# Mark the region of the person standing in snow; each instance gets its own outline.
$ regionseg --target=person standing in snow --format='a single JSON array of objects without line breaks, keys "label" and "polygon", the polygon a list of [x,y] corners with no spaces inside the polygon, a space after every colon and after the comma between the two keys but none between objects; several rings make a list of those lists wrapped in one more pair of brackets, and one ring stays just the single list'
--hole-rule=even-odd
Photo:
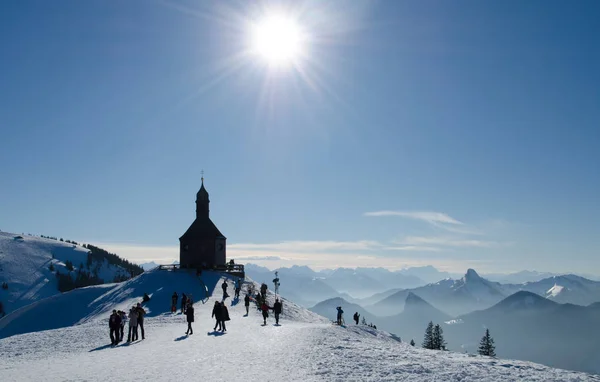
[{"label": "person standing in snow", "polygon": [[138,338],[138,312],[135,306],[134,306],[130,309],[129,316],[129,322],[128,341],[126,342],[136,341]]},{"label": "person standing in snow", "polygon": [[224,280],[223,284],[222,282],[223,296],[223,300],[225,300],[225,299],[230,296],[227,293],[227,289],[228,285],[226,280]]},{"label": "person standing in snow", "polygon": [[343,311],[341,307],[342,306],[340,306],[336,308],[337,310],[337,323],[338,325],[342,325],[343,319],[342,314],[343,316]]},{"label": "person standing in snow", "polygon": [[173,296],[172,294],[172,299],[171,312],[175,313],[177,308],[178,296],[177,292],[174,292]]},{"label": "person standing in snow", "polygon": [[215,301],[215,303],[212,312],[212,316],[210,317],[214,317],[216,321],[215,326],[213,330],[216,331],[218,326],[220,331],[222,329],[221,320],[222,314],[221,305],[219,301]]},{"label": "person standing in snow", "polygon": [[140,303],[138,303],[136,308],[138,315],[138,325],[141,331],[142,340],[145,339],[145,335],[143,323],[144,321],[144,317],[146,313],[146,312],[142,307]]},{"label": "person standing in snow", "polygon": [[261,291],[262,299],[265,300],[266,300],[267,291],[268,287],[265,283],[262,283],[261,287]]},{"label": "person standing in snow", "polygon": [[120,326],[120,335],[119,342],[123,341],[124,339],[124,330],[125,324],[127,320],[127,315],[124,311],[120,311],[118,312],[119,314],[121,319]]},{"label": "person standing in snow", "polygon": [[182,293],[181,306],[181,313],[184,314],[186,313],[186,311],[187,297],[185,293]]},{"label": "person standing in snow", "polygon": [[267,305],[266,301],[263,301],[261,308],[263,319],[263,325],[266,325],[266,320],[268,317],[268,313],[269,309],[272,309]]},{"label": "person standing in snow", "polygon": [[192,322],[194,322],[194,309],[192,305],[190,305],[186,310],[186,314],[188,326],[186,333],[186,334],[193,335]]},{"label": "person standing in snow", "polygon": [[248,294],[247,293],[244,299],[245,306],[246,310],[246,315],[249,315],[249,308],[250,302],[250,298]]},{"label": "person standing in snow", "polygon": [[282,311],[282,304],[279,299],[276,299],[276,300],[273,306],[273,309],[276,322],[276,325],[279,325],[279,317]]},{"label": "person standing in snow", "polygon": [[241,289],[241,284],[240,279],[236,279],[235,284],[235,298],[238,298],[239,300],[239,296]]},{"label": "person standing in snow", "polygon": [[360,314],[357,312],[356,311],[353,317],[356,324],[357,326],[359,323]]},{"label": "person standing in snow", "polygon": [[226,329],[225,321],[229,321],[230,319],[227,307],[226,306],[223,302],[221,305],[221,323],[222,327],[221,331],[225,333]]},{"label": "person standing in snow", "polygon": [[112,313],[109,318],[109,325],[110,333],[111,345],[115,346],[116,345],[118,344],[119,340],[119,336],[120,322],[121,320],[119,315],[116,310],[113,310]]}]

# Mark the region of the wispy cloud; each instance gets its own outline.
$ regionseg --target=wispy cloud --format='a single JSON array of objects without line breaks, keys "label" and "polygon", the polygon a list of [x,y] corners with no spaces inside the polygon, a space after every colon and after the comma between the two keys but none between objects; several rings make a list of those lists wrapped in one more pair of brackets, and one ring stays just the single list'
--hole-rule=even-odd
[{"label": "wispy cloud", "polygon": [[418,220],[427,222],[431,224],[440,223],[458,225],[465,225],[461,222],[444,213],[439,212],[427,211],[402,211],[384,210],[382,211],[367,212],[363,215],[368,216],[378,217],[385,216],[395,216]]},{"label": "wispy cloud", "polygon": [[362,240],[357,241],[287,241],[272,243],[265,243],[261,244],[251,243],[244,243],[228,245],[228,249],[243,250],[258,250],[281,251],[314,252],[312,251],[337,251],[360,250],[374,250],[382,247],[382,244],[376,241]]},{"label": "wispy cloud", "polygon": [[487,248],[497,246],[498,242],[490,241],[476,240],[452,237],[444,236],[434,236],[430,237],[422,236],[409,236],[399,240],[395,240],[394,243],[396,244],[408,246],[415,246],[419,247],[424,246],[449,247],[468,247]]}]

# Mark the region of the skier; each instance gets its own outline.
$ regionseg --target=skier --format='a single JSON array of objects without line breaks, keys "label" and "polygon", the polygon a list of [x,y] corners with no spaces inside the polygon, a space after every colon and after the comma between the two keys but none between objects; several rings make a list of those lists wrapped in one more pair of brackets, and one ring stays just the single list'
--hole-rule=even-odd
[{"label": "skier", "polygon": [[174,292],[173,296],[172,294],[172,299],[171,312],[175,313],[177,308],[178,296],[177,292]]},{"label": "skier", "polygon": [[250,298],[248,294],[247,293],[244,299],[245,306],[246,310],[246,316],[249,315],[249,312]]},{"label": "skier", "polygon": [[356,311],[353,317],[356,324],[357,325],[359,324],[359,320],[360,314],[357,312]]},{"label": "skier", "polygon": [[221,304],[221,321],[222,327],[221,331],[225,333],[226,329],[225,321],[229,321],[230,319],[229,315],[228,310],[225,304]]},{"label": "skier", "polygon": [[187,297],[185,293],[182,293],[181,306],[181,313],[184,314],[186,313]]},{"label": "skier", "polygon": [[124,339],[124,330],[125,324],[127,320],[127,314],[123,311],[118,311],[119,314],[121,319],[120,328],[120,335],[119,342],[123,341]]},{"label": "skier", "polygon": [[223,293],[223,300],[227,298],[228,297],[230,296],[227,293],[227,287],[228,285],[226,280],[225,279],[222,285]]},{"label": "skier", "polygon": [[274,314],[276,322],[276,325],[279,325],[279,317],[282,311],[282,304],[279,299],[276,299],[276,300],[273,307]]},{"label": "skier", "polygon": [[137,322],[139,327],[141,331],[142,340],[145,339],[145,335],[143,323],[144,321],[144,317],[146,313],[146,312],[142,307],[140,303],[138,303],[136,309],[138,314],[138,318]]},{"label": "skier", "polygon": [[266,326],[266,320],[268,317],[268,313],[269,309],[272,309],[267,305],[266,301],[263,301],[261,308],[263,319],[263,326]]},{"label": "skier", "polygon": [[186,314],[188,326],[186,333],[186,334],[193,335],[192,322],[194,322],[194,309],[192,305],[190,305],[186,310]]},{"label": "skier", "polygon": [[111,315],[109,318],[109,323],[110,335],[111,343],[112,347],[117,345],[119,341],[120,317],[116,310],[113,310]]},{"label": "skier", "polygon": [[136,341],[138,338],[138,312],[135,306],[133,306],[130,311],[129,314],[129,324],[128,341],[126,342]]},{"label": "skier", "polygon": [[337,323],[338,325],[342,325],[343,317],[342,319],[343,311],[340,305],[336,308],[337,310]]},{"label": "skier", "polygon": [[212,316],[210,317],[214,317],[216,321],[215,326],[213,330],[216,331],[218,326],[220,331],[222,329],[221,320],[222,314],[221,305],[219,301],[215,301],[215,303],[212,312]]}]

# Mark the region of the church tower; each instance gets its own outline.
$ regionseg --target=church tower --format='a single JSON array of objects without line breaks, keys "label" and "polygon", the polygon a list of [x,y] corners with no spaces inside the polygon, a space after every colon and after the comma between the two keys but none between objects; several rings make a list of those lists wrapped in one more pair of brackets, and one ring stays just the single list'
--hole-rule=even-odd
[{"label": "church tower", "polygon": [[180,242],[180,263],[182,268],[211,268],[216,265],[225,265],[226,261],[226,239],[210,219],[209,214],[209,195],[203,183],[204,179],[202,176],[201,183],[201,187],[196,196],[196,218],[192,224],[179,240]]}]

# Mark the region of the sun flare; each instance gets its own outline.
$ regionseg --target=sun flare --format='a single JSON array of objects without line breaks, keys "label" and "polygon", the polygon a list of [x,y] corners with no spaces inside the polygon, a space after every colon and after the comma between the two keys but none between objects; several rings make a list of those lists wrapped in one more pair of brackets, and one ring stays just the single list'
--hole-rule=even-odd
[{"label": "sun flare", "polygon": [[273,66],[279,66],[292,64],[300,58],[302,54],[304,39],[304,35],[300,26],[294,19],[281,14],[272,14],[257,23],[253,25],[251,39],[251,49],[253,53],[265,60],[268,65]]}]

